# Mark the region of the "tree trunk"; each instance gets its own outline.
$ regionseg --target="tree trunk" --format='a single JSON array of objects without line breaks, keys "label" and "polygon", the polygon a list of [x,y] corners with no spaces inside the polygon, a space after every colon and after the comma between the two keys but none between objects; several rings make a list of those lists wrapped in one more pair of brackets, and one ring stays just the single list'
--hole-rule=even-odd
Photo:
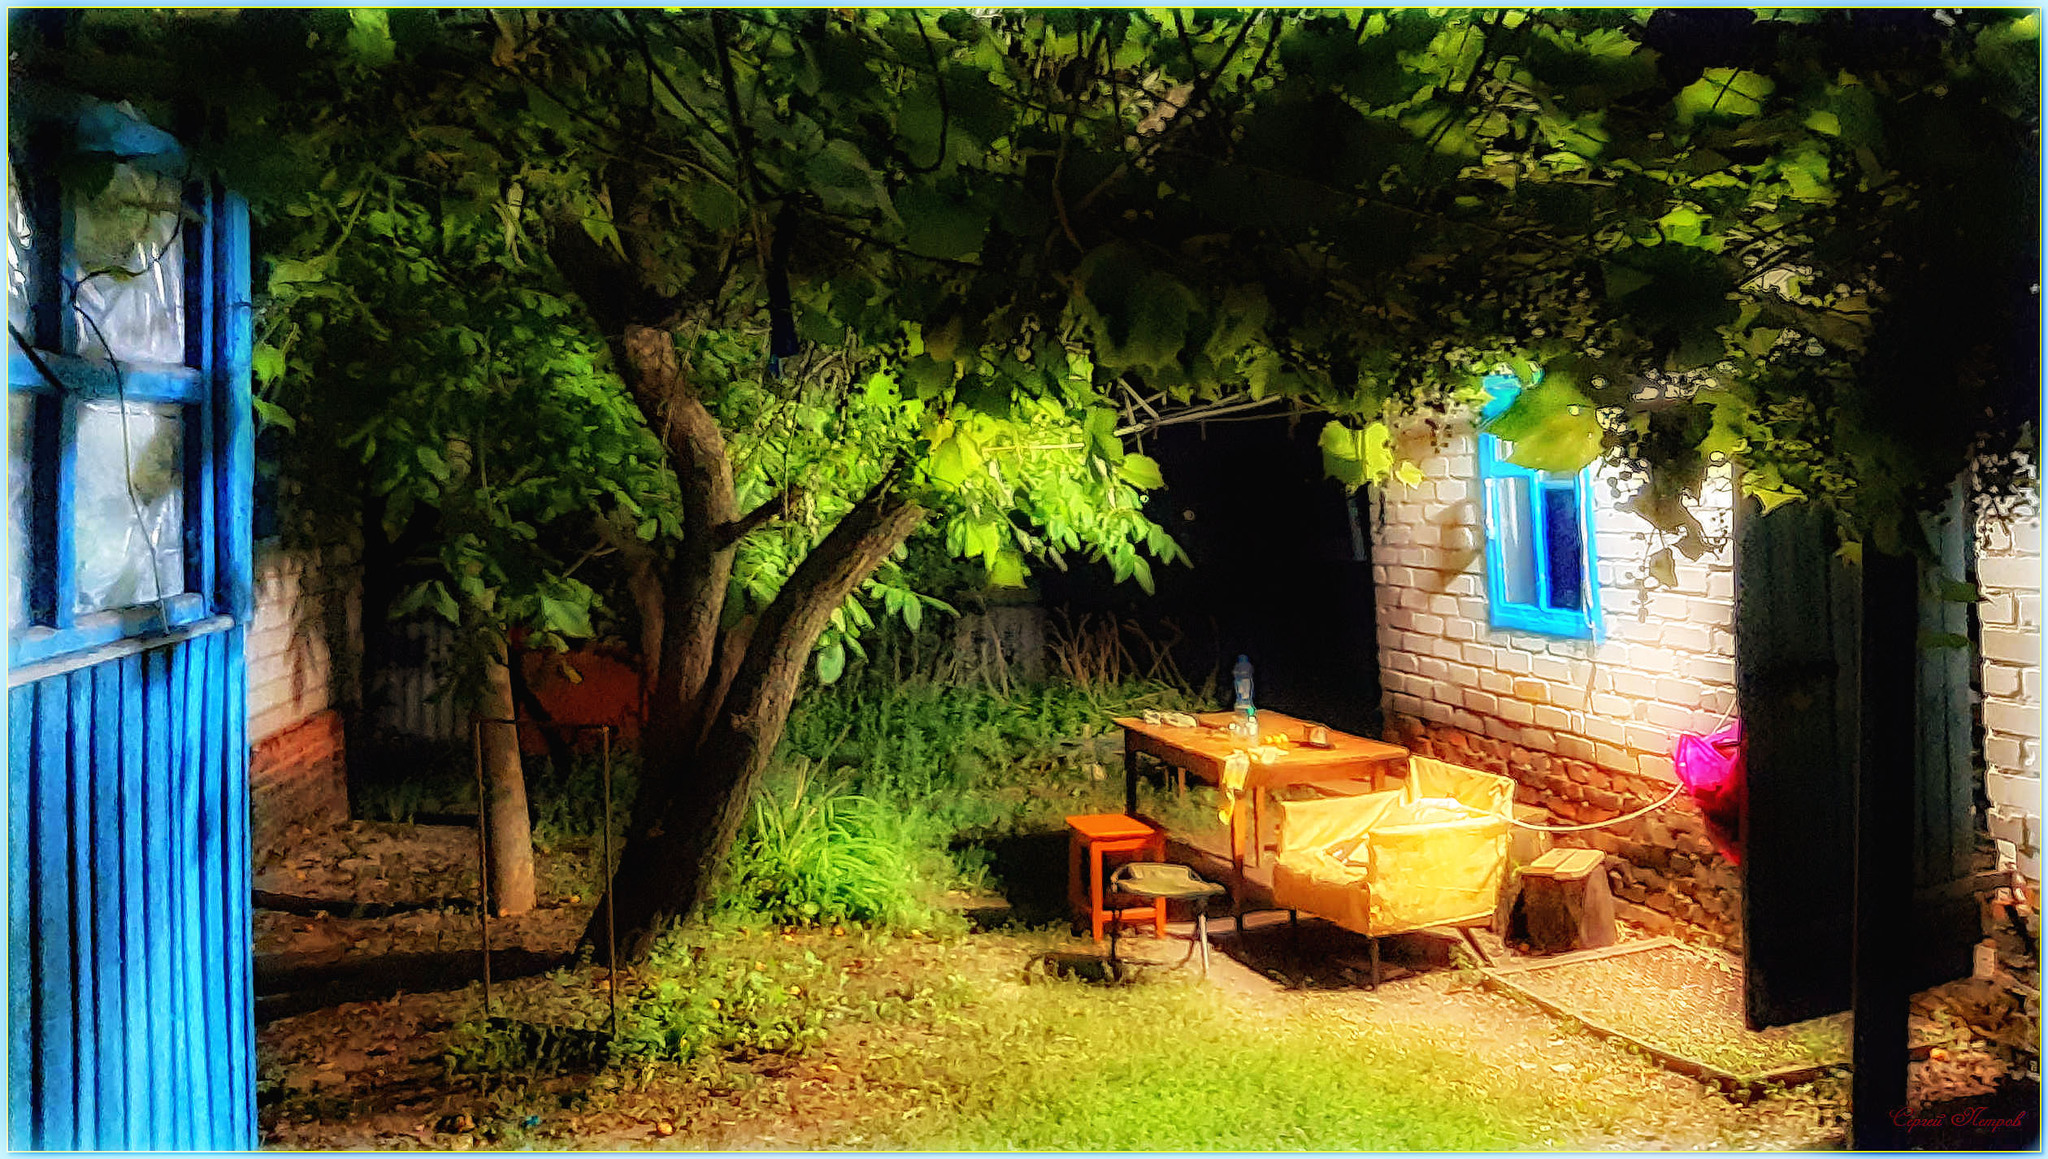
[{"label": "tree trunk", "polygon": [[479,716],[483,718],[480,740],[484,798],[481,807],[487,834],[486,893],[489,906],[498,917],[529,912],[535,905],[535,877],[530,822],[516,725],[490,722],[515,717],[510,668],[502,642],[495,662],[489,665]]},{"label": "tree trunk", "polygon": [[[663,930],[705,901],[737,835],[760,778],[779,742],[811,651],[834,610],[889,557],[924,517],[924,509],[892,495],[887,481],[858,504],[803,561],[771,605],[760,615],[721,704],[707,715],[703,739],[648,779],[670,790],[635,809],[635,828],[611,884],[620,948],[624,960],[643,960]],[[585,934],[586,943],[602,945],[602,901]]]}]

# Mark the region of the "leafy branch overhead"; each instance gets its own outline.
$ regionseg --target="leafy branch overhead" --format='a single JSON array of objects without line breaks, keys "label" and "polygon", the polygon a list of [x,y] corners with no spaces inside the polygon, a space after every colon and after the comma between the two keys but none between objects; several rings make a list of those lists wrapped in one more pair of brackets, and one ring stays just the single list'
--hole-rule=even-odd
[{"label": "leafy branch overhead", "polygon": [[[1712,20],[1678,11],[1026,12],[780,10],[752,12],[371,13],[307,15],[308,44],[256,76],[194,75],[217,101],[284,78],[301,104],[243,120],[215,159],[290,190],[370,188],[386,154],[364,149],[358,170],[327,152],[339,134],[382,132],[396,107],[451,216],[496,230],[509,257],[539,258],[547,231],[573,221],[619,268],[628,313],[709,328],[785,311],[798,341],[892,355],[910,396],[1002,416],[1016,398],[1085,411],[1130,381],[1185,405],[1243,389],[1370,421],[1470,390],[1477,376],[1518,361],[1572,372],[1594,406],[1623,412],[1597,429],[1598,449],[1694,478],[1701,446],[1663,450],[1632,436],[1635,377],[1647,371],[1705,373],[1741,410],[1712,428],[1754,492],[1829,502],[1852,530],[1886,526],[1976,440],[2002,452],[2031,446],[2019,429],[2009,329],[2032,315],[2019,262],[2034,233],[2035,16],[1789,12]],[[1981,401],[1930,424],[1853,401],[1937,388]],[[1597,431],[1573,406],[1547,408],[1555,461],[1576,460]],[[110,13],[94,18],[109,38],[194,35],[195,23]],[[248,155],[296,122],[300,168]],[[206,23],[206,40],[269,29],[254,17]],[[949,476],[966,445],[928,441]],[[1859,485],[1919,463],[1896,487]],[[1513,421],[1535,421],[1539,390]]]},{"label": "leafy branch overhead", "polygon": [[[412,605],[492,629],[520,626],[557,641],[637,627],[657,677],[647,818],[620,875],[695,895],[707,877],[654,866],[716,867],[805,671],[840,675],[877,610],[915,624],[934,605],[893,561],[913,534],[973,563],[997,587],[1091,560],[1144,587],[1181,553],[1144,507],[1163,479],[1143,440],[1161,426],[1225,414],[1322,412],[1324,463],[1345,486],[1420,481],[1425,455],[1392,434],[1410,414],[1438,423],[1485,403],[1482,377],[1512,372],[1523,388],[1490,422],[1524,465],[1567,471],[1601,457],[1637,468],[1636,509],[1691,547],[1689,501],[1723,464],[1761,501],[1824,504],[1849,539],[1897,548],[1967,462],[1993,495],[2029,488],[2037,418],[2038,16],[1978,10],[429,10],[95,10],[78,13],[62,46],[23,26],[10,64],[19,156],[34,124],[65,116],[58,91],[129,100],[160,124],[182,109],[209,111],[191,156],[251,195],[269,265],[259,360],[267,419],[290,423],[305,498],[353,492],[370,536],[413,560]],[[693,902],[641,894],[620,919],[636,930]]]}]

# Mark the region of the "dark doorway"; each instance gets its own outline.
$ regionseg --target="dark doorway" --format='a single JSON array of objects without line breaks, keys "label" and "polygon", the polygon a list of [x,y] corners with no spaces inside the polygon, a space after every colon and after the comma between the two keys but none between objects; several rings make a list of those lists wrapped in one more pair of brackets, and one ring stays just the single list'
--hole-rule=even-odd
[{"label": "dark doorway", "polygon": [[1381,717],[1373,584],[1363,498],[1355,508],[1339,484],[1325,476],[1317,440],[1324,418],[1306,416],[1177,425],[1146,439],[1145,451],[1160,462],[1168,487],[1151,495],[1145,509],[1185,548],[1194,566],[1155,567],[1157,596],[1149,599],[1133,584],[1112,585],[1106,567],[1040,572],[1045,604],[1056,614],[1112,613],[1134,619],[1157,641],[1182,635],[1174,656],[1182,672],[1198,687],[1212,673],[1219,707],[1228,707],[1231,668],[1240,653],[1255,665],[1256,704],[1362,735],[1377,736]]}]

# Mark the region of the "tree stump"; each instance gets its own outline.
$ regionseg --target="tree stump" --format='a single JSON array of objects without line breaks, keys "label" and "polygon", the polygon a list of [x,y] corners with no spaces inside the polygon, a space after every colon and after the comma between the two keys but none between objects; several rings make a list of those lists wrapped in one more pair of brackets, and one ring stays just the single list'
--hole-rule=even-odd
[{"label": "tree stump", "polygon": [[1510,922],[1510,934],[1525,939],[1535,952],[1549,953],[1609,946],[1618,941],[1613,900],[1607,884],[1603,854],[1595,850],[1555,849],[1541,856],[1521,872],[1521,887]]},{"label": "tree stump", "polygon": [[[1551,834],[1541,829],[1518,825],[1511,830],[1509,848],[1509,871],[1503,877],[1491,926],[1492,932],[1503,940],[1522,940],[1523,936],[1510,927],[1519,916],[1518,908],[1521,889],[1521,871],[1554,848]],[[1548,811],[1539,806],[1517,804],[1513,806],[1515,819],[1530,826],[1541,826],[1555,823]]]}]

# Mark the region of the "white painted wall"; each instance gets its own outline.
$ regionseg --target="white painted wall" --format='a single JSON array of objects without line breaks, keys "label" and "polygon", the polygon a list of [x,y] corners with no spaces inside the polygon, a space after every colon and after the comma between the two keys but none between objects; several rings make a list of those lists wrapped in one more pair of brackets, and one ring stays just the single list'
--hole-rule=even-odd
[{"label": "white painted wall", "polygon": [[1677,555],[1677,586],[1646,592],[1642,574],[1649,558],[1665,541],[1645,520],[1617,508],[1616,474],[1596,467],[1594,536],[1605,636],[1594,642],[1491,628],[1485,591],[1484,533],[1475,437],[1469,422],[1454,425],[1438,449],[1416,448],[1427,478],[1413,487],[1394,481],[1375,491],[1371,522],[1382,674],[1387,711],[1625,773],[1672,780],[1671,754],[1677,733],[1715,730],[1734,704],[1732,485],[1725,469],[1712,478],[1695,510],[1718,550],[1694,562]]}]

